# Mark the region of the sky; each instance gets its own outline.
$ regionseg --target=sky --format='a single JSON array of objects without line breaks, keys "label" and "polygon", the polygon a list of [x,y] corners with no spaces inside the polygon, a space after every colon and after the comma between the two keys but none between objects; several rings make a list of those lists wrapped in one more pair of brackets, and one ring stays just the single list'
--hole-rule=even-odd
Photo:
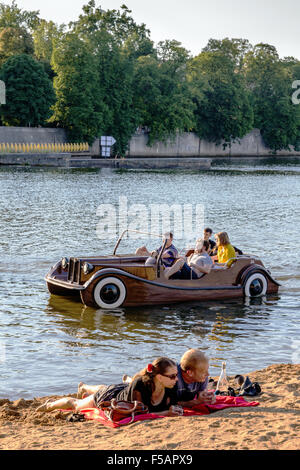
[{"label": "sky", "polygon": [[[195,56],[199,54],[210,38],[221,39],[226,37],[248,39],[253,45],[263,41],[276,47],[280,57],[293,56],[300,59],[300,0],[150,0],[96,0],[96,5],[106,9],[119,9],[123,3],[132,10],[132,16],[138,24],[145,23],[151,33],[151,37],[154,42],[170,39],[174,39],[178,41]],[[27,10],[40,10],[40,17],[59,23],[68,23],[78,18],[82,10],[82,6],[88,3],[88,0],[16,0],[17,6]],[[11,0],[0,0],[2,3],[11,4]]]}]

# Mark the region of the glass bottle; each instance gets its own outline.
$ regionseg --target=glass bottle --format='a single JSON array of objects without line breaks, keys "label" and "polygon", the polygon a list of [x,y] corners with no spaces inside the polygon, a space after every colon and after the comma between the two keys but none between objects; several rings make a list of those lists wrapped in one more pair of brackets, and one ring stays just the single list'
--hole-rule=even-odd
[{"label": "glass bottle", "polygon": [[228,383],[226,372],[226,362],[222,362],[222,368],[218,381],[216,389],[216,394],[222,394],[220,395],[226,394],[227,396],[228,388],[229,384]]}]

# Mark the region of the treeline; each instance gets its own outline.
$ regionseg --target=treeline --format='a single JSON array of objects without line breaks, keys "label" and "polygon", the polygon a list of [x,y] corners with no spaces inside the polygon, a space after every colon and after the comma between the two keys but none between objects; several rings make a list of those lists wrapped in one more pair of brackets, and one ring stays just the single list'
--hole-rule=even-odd
[{"label": "treeline", "polygon": [[131,16],[131,11],[123,4],[119,10],[102,10],[91,0],[83,9],[78,20],[67,25],[58,25],[40,18],[38,11],[23,11],[14,0],[10,6],[0,3],[0,79],[6,84],[6,104],[0,107],[1,125],[30,126],[58,126],[67,129],[71,142],[92,142],[97,135],[113,135],[117,141],[115,152],[124,154],[131,137],[140,125],[149,129],[149,143],[175,136],[176,132],[193,131],[200,137],[218,144],[222,141],[228,144],[242,137],[254,127],[260,128],[265,144],[274,151],[300,145],[300,107],[292,103],[292,82],[300,78],[300,61],[292,57],[280,59],[275,47],[265,44],[252,45],[245,39],[210,40],[200,54],[194,57],[176,40],[163,41],[155,45],[145,24],[138,25]]}]

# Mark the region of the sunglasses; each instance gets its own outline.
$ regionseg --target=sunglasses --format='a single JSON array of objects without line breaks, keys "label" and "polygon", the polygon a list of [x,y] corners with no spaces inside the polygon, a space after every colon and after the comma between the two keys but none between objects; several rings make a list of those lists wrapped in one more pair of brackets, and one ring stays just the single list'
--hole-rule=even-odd
[{"label": "sunglasses", "polygon": [[163,375],[165,377],[169,378],[171,380],[175,380],[178,376],[177,372],[176,374],[167,375],[165,374],[160,374]]}]

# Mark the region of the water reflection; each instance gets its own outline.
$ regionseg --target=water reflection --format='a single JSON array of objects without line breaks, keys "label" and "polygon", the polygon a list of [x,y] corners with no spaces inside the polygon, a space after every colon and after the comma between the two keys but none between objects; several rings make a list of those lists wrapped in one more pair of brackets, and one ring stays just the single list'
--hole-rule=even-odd
[{"label": "water reflection", "polygon": [[[45,312],[62,332],[69,337],[67,341],[70,347],[100,349],[107,354],[110,349],[113,355],[116,349],[124,350],[124,359],[126,363],[126,354],[135,355],[141,345],[149,345],[151,351],[157,344],[162,352],[165,344],[167,350],[171,352],[171,356],[175,357],[189,347],[199,347],[210,354],[212,368],[219,367],[219,361],[226,359],[234,361],[239,347],[245,340],[256,341],[268,327],[268,322],[272,307],[276,306],[281,296],[270,296],[259,299],[241,299],[222,302],[213,302],[181,304],[158,307],[129,308],[110,310],[97,310],[84,306],[80,302],[76,302],[60,297],[52,295],[49,299]],[[249,351],[244,346],[244,350],[238,353],[248,355]]]}]

